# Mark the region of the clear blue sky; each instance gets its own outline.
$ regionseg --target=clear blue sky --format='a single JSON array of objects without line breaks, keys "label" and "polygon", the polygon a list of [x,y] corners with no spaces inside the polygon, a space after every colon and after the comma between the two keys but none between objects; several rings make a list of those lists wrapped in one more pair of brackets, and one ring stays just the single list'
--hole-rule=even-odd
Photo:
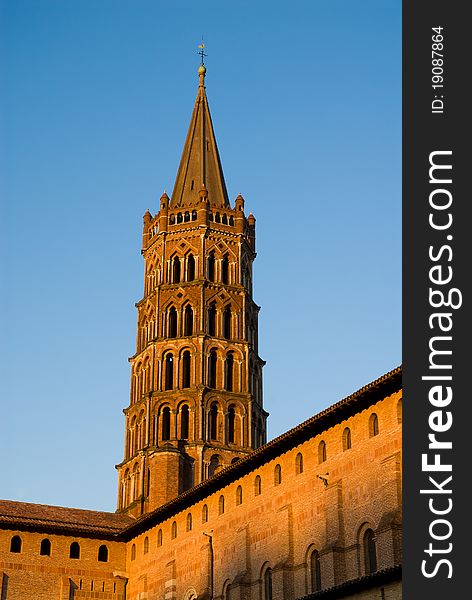
[{"label": "clear blue sky", "polygon": [[269,438],[277,435],[401,363],[401,0],[234,1],[164,2],[153,0],[0,0],[1,229],[1,458],[0,497],[21,500],[105,510],[116,509],[116,465],[123,457],[123,408],[129,403],[129,357],[135,352],[135,302],[141,298],[143,266],[140,251],[142,216],[147,208],[156,213],[161,193],[173,185],[197,89],[197,46],[204,34],[207,50],[207,91],[230,198],[241,192],[258,221],[254,295],[260,306],[260,354],[267,362],[264,372],[265,406],[270,413]]}]

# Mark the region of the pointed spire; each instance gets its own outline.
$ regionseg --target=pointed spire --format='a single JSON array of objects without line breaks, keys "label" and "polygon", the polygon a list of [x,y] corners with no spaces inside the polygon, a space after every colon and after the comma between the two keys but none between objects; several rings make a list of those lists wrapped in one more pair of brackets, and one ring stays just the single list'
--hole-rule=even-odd
[{"label": "pointed spire", "polygon": [[205,90],[205,83],[206,68],[202,63],[198,70],[200,82],[187,136],[182,156],[176,178],[170,204],[172,208],[188,206],[195,206],[200,201],[199,192],[203,187],[207,190],[210,206],[219,207],[229,207],[229,201],[222,168],[213,128]]}]

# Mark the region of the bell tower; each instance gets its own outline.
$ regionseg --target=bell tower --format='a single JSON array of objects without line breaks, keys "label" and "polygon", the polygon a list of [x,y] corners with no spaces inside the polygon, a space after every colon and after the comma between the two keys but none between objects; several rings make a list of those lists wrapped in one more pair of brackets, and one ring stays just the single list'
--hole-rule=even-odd
[{"label": "bell tower", "polygon": [[164,193],[160,199],[159,211],[153,216],[148,210],[144,216],[142,250],[144,261],[144,295],[136,305],[138,311],[136,351],[131,358],[131,388],[129,405],[124,411],[126,421],[124,459],[117,467],[119,478],[118,511],[139,516],[167,502],[253,451],[266,442],[266,417],[262,396],[262,368],[265,363],[258,355],[258,307],[252,299],[252,267],[255,256],[255,217],[251,214],[245,216],[243,196],[238,195],[232,208],[229,200],[209,110],[205,87],[206,68],[202,63],[198,71],[200,83],[171,199]]}]

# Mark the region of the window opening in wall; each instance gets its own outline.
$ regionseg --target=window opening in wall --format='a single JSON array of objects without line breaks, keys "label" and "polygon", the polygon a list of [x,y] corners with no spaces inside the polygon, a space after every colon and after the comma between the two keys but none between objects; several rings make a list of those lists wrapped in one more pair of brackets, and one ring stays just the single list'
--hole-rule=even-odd
[{"label": "window opening in wall", "polygon": [[210,212],[209,216],[209,220],[212,221],[214,221],[214,218],[213,213]]},{"label": "window opening in wall", "polygon": [[40,555],[45,556],[50,556],[51,552],[51,544],[50,540],[46,538],[41,541],[40,546]]},{"label": "window opening in wall", "polygon": [[171,539],[175,539],[177,536],[177,524],[175,520],[172,524],[171,529]]},{"label": "window opening in wall", "polygon": [[227,215],[225,214],[223,214],[222,217],[222,223],[227,225],[228,223]]},{"label": "window opening in wall", "polygon": [[182,388],[190,388],[191,370],[191,360],[190,351],[184,351],[182,358]]},{"label": "window opening in wall", "polygon": [[219,513],[220,515],[224,513],[225,508],[225,504],[224,497],[222,494],[219,498]]},{"label": "window opening in wall", "polygon": [[350,428],[346,427],[343,432],[343,451],[345,451],[351,448],[351,432]]},{"label": "window opening in wall", "polygon": [[21,553],[22,543],[20,536],[16,535],[11,538],[10,547],[10,552],[15,553]]},{"label": "window opening in wall", "polygon": [[189,437],[189,408],[187,405],[183,405],[181,409],[181,439],[188,439]]},{"label": "window opening in wall", "polygon": [[315,550],[312,553],[310,559],[311,583],[311,592],[321,591],[321,572],[320,559],[319,552]]},{"label": "window opening in wall", "polygon": [[173,338],[177,337],[177,313],[176,308],[172,306],[169,310],[168,317],[168,337]]},{"label": "window opening in wall", "polygon": [[80,548],[79,543],[75,541],[71,543],[70,547],[69,558],[74,559],[79,559],[80,557]]},{"label": "window opening in wall", "polygon": [[220,223],[220,215],[218,211],[215,216],[215,222]]},{"label": "window opening in wall", "polygon": [[226,387],[225,385],[227,391],[233,391],[233,369],[234,361],[232,352],[228,352],[225,363],[225,379]]},{"label": "window opening in wall", "polygon": [[180,277],[181,275],[181,268],[180,261],[179,257],[175,256],[172,262],[172,282],[175,283],[179,283],[181,279]]},{"label": "window opening in wall", "polygon": [[146,495],[148,498],[150,493],[151,479],[151,472],[149,468],[147,471],[147,482],[146,491]]},{"label": "window opening in wall", "polygon": [[231,215],[229,218],[229,224],[230,226],[234,226],[234,219]]},{"label": "window opening in wall", "polygon": [[173,224],[175,224],[175,216],[176,215],[172,214],[170,216],[170,222],[171,226]]},{"label": "window opening in wall", "polygon": [[136,546],[137,545],[133,544],[131,550],[131,559],[133,562],[136,558]]},{"label": "window opening in wall", "polygon": [[143,549],[143,553],[146,554],[149,552],[149,538],[146,536],[144,540]]},{"label": "window opening in wall", "polygon": [[298,453],[296,457],[295,464],[296,475],[303,473],[303,457],[301,453]]},{"label": "window opening in wall", "polygon": [[108,549],[106,545],[102,545],[99,547],[98,554],[98,561],[101,562],[108,562]]},{"label": "window opening in wall", "polygon": [[208,507],[206,504],[203,506],[202,513],[202,523],[206,523],[208,520]]},{"label": "window opening in wall", "polygon": [[274,471],[274,481],[275,485],[277,485],[281,484],[282,478],[281,466],[278,464],[277,464]]},{"label": "window opening in wall", "polygon": [[211,252],[208,258],[208,278],[211,282],[215,280],[215,257],[213,252]]},{"label": "window opening in wall", "polygon": [[230,406],[229,410],[228,411],[228,442],[230,443],[234,443],[235,441],[235,410],[234,406]]},{"label": "window opening in wall", "polygon": [[400,398],[397,404],[397,421],[400,425],[402,422],[402,398]]},{"label": "window opening in wall", "polygon": [[216,403],[212,403],[210,410],[209,419],[210,430],[209,432],[210,436],[210,440],[217,440],[217,430],[218,410],[218,406]]},{"label": "window opening in wall", "polygon": [[255,478],[254,489],[255,487],[255,496],[257,496],[261,494],[261,478],[258,474]]},{"label": "window opening in wall", "polygon": [[179,212],[177,215],[177,223],[182,223],[183,219],[182,213]]},{"label": "window opening in wall", "polygon": [[190,305],[187,305],[184,312],[184,334],[185,336],[189,336],[193,335],[193,311]]},{"label": "window opening in wall", "polygon": [[157,537],[157,543],[158,547],[161,547],[163,543],[163,534],[161,529],[159,529]]},{"label": "window opening in wall", "polygon": [[271,568],[267,568],[264,575],[264,600],[272,600],[273,597],[272,592],[272,570]]},{"label": "window opening in wall", "polygon": [[321,463],[325,462],[327,459],[327,453],[326,444],[323,440],[319,443],[318,450],[318,462]]},{"label": "window opening in wall", "polygon": [[374,533],[372,529],[367,529],[364,535],[364,550],[365,570],[366,574],[374,573],[377,569],[377,563],[376,550],[375,537]]},{"label": "window opening in wall", "polygon": [[215,336],[216,332],[216,305],[213,301],[210,305],[208,312],[208,332],[210,336]]},{"label": "window opening in wall", "polygon": [[186,525],[186,529],[187,531],[191,531],[192,529],[192,514],[190,513],[187,514]]},{"label": "window opening in wall", "polygon": [[228,256],[224,255],[222,262],[222,266],[221,279],[223,284],[228,284],[229,282],[229,261]]},{"label": "window opening in wall", "polygon": [[236,490],[236,505],[241,505],[243,500],[243,493],[242,486],[239,485]]},{"label": "window opening in wall", "polygon": [[[195,260],[192,254],[190,254],[187,259],[187,281],[193,281],[195,278]],[[196,217],[196,211],[192,211],[195,212],[195,219]],[[193,212],[192,214],[192,220],[193,218]]]},{"label": "window opening in wall", "polygon": [[184,215],[184,222],[189,222],[190,220],[190,214],[187,210]]},{"label": "window opening in wall", "polygon": [[194,181],[192,178],[191,183],[191,190],[195,189],[194,188]]},{"label": "window opening in wall", "polygon": [[379,425],[378,418],[377,414],[373,413],[370,417],[369,422],[369,433],[370,437],[373,437],[379,434]]},{"label": "window opening in wall", "polygon": [[217,361],[217,354],[215,350],[211,350],[209,358],[209,379],[208,383],[210,388],[216,388]]},{"label": "window opening in wall", "polygon": [[228,305],[224,310],[223,317],[223,337],[227,339],[231,339],[231,309]]},{"label": "window opening in wall", "polygon": [[192,221],[198,220],[197,219],[197,212],[198,211],[194,210],[192,212]]},{"label": "window opening in wall", "polygon": [[166,355],[165,362],[165,390],[173,390],[173,355],[170,353]]},{"label": "window opening in wall", "polygon": [[170,438],[170,408],[165,406],[162,412],[162,440],[169,440]]}]

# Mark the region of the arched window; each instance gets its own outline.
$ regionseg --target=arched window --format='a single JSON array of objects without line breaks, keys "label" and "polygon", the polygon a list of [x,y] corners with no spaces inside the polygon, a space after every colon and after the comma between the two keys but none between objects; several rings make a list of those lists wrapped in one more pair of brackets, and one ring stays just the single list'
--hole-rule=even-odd
[{"label": "arched window", "polygon": [[206,504],[203,506],[202,513],[202,523],[206,523],[208,520],[208,507]]},{"label": "arched window", "polygon": [[190,351],[186,350],[188,351],[184,351],[182,358],[182,388],[190,388],[191,372],[191,362]]},{"label": "arched window", "polygon": [[222,263],[222,268],[221,279],[223,284],[228,284],[229,282],[229,260],[227,255],[226,254],[223,258]]},{"label": "arched window", "polygon": [[182,213],[178,212],[180,213],[177,213],[177,223],[181,223],[183,221],[183,217]]},{"label": "arched window", "polygon": [[281,484],[282,478],[282,473],[280,464],[277,464],[274,471],[274,484],[277,485]]},{"label": "arched window", "polygon": [[225,504],[224,497],[222,494],[219,498],[219,513],[220,515],[224,513],[225,508]]},{"label": "arched window", "polygon": [[192,529],[192,514],[190,513],[187,514],[186,523],[186,531],[191,531]]},{"label": "arched window", "polygon": [[99,547],[98,554],[98,561],[101,562],[108,562],[108,549],[106,545],[102,545]]},{"label": "arched window", "polygon": [[176,215],[172,214],[170,216],[170,223],[171,225],[175,224],[175,216]]},{"label": "arched window", "polygon": [[175,539],[177,536],[177,524],[175,520],[172,524],[171,529],[171,539]]},{"label": "arched window", "polygon": [[377,564],[376,549],[375,538],[374,533],[372,529],[367,529],[364,535],[363,543],[364,551],[365,573],[367,574],[374,573],[377,569]]},{"label": "arched window", "polygon": [[298,453],[295,460],[295,470],[297,475],[303,473],[303,455],[300,453]]},{"label": "arched window", "polygon": [[149,538],[146,536],[144,540],[143,549],[143,553],[146,554],[149,552]]},{"label": "arched window", "polygon": [[397,421],[400,425],[402,422],[402,398],[400,398],[397,404]]},{"label": "arched window", "polygon": [[272,592],[272,570],[271,568],[267,568],[264,574],[264,600],[272,600],[273,597]]},{"label": "arched window", "polygon": [[228,412],[228,442],[230,443],[234,443],[235,441],[235,410],[234,406],[230,406]]},{"label": "arched window", "polygon": [[131,548],[131,559],[133,562],[136,558],[136,546],[134,543]]},{"label": "arched window", "polygon": [[163,441],[168,440],[170,440],[170,408],[168,407],[164,407],[162,411],[162,439]]},{"label": "arched window", "polygon": [[195,278],[195,260],[192,254],[189,254],[187,260],[187,281],[193,281]]},{"label": "arched window", "polygon": [[191,214],[192,221],[198,220],[197,219],[197,212],[196,210],[192,210],[192,216]]},{"label": "arched window", "polygon": [[189,222],[190,220],[190,214],[187,210],[184,214],[184,222]]},{"label": "arched window", "polygon": [[369,437],[373,437],[379,434],[379,425],[378,418],[377,414],[373,413],[372,413],[369,419]]},{"label": "arched window", "polygon": [[234,220],[233,216],[230,216],[229,219],[229,224],[230,226],[234,226]]},{"label": "arched window", "polygon": [[180,435],[181,439],[188,439],[189,437],[189,408],[187,405],[183,405],[181,409],[181,424],[180,422],[181,428]]},{"label": "arched window", "polygon": [[223,337],[227,339],[231,339],[231,307],[227,306],[224,311],[223,316]]},{"label": "arched window", "polygon": [[215,215],[215,222],[220,223],[221,221],[219,212],[218,211]]},{"label": "arched window", "polygon": [[228,222],[227,216],[228,215],[224,214],[223,213],[221,221],[223,225],[224,224],[227,224]]},{"label": "arched window", "polygon": [[221,463],[220,461],[220,457],[217,455],[213,455],[210,460],[208,474],[209,478],[210,477],[217,471]]},{"label": "arched window", "polygon": [[228,352],[225,362],[225,389],[228,391],[233,391],[233,364],[234,366],[233,352]]},{"label": "arched window", "polygon": [[40,555],[45,556],[50,556],[51,554],[51,543],[49,539],[46,538],[41,541],[40,546]]},{"label": "arched window", "polygon": [[193,311],[190,305],[187,305],[184,312],[184,334],[185,336],[189,336],[193,335]]},{"label": "arched window", "polygon": [[162,529],[160,529],[158,530],[157,539],[157,546],[160,547],[163,545],[163,536]]},{"label": "arched window", "polygon": [[258,474],[255,478],[254,486],[254,490],[255,496],[257,496],[261,494],[261,478]]},{"label": "arched window", "polygon": [[22,543],[20,536],[16,535],[11,538],[10,547],[10,552],[15,553],[21,553]]},{"label": "arched window", "polygon": [[236,505],[241,505],[243,500],[243,493],[242,486],[239,485],[236,490]]},{"label": "arched window", "polygon": [[327,453],[326,444],[323,440],[319,443],[318,450],[318,461],[320,464],[326,461],[327,459]]},{"label": "arched window", "polygon": [[310,560],[310,567],[311,589],[312,592],[321,591],[321,576],[320,559],[319,552],[316,550],[311,553]]},{"label": "arched window", "polygon": [[172,263],[172,282],[175,283],[180,283],[181,279],[181,269],[180,258],[176,256],[173,260]]},{"label": "arched window", "polygon": [[216,335],[216,305],[213,301],[210,305],[208,312],[208,333],[211,337]]},{"label": "arched window", "polygon": [[172,306],[169,310],[168,315],[168,336],[169,338],[173,338],[177,337],[177,313],[176,308]]},{"label": "arched window", "polygon": [[173,368],[174,366],[173,361],[173,357],[172,353],[168,353],[165,358],[165,390],[173,390]]},{"label": "arched window", "polygon": [[215,350],[211,350],[209,358],[209,373],[208,384],[210,388],[216,388],[217,370],[217,353]]},{"label": "arched window", "polygon": [[210,410],[209,419],[209,434],[210,440],[217,440],[217,430],[218,410],[218,406],[216,403],[212,403]]},{"label": "arched window", "polygon": [[343,432],[342,440],[343,444],[343,451],[345,451],[351,448],[351,432],[350,428],[346,427]]},{"label": "arched window", "polygon": [[208,272],[208,278],[211,282],[215,280],[215,257],[213,252],[211,252],[208,258],[208,264],[207,262]]},{"label": "arched window", "polygon": [[74,541],[70,545],[69,559],[79,559],[80,557],[80,547],[79,543]]}]

